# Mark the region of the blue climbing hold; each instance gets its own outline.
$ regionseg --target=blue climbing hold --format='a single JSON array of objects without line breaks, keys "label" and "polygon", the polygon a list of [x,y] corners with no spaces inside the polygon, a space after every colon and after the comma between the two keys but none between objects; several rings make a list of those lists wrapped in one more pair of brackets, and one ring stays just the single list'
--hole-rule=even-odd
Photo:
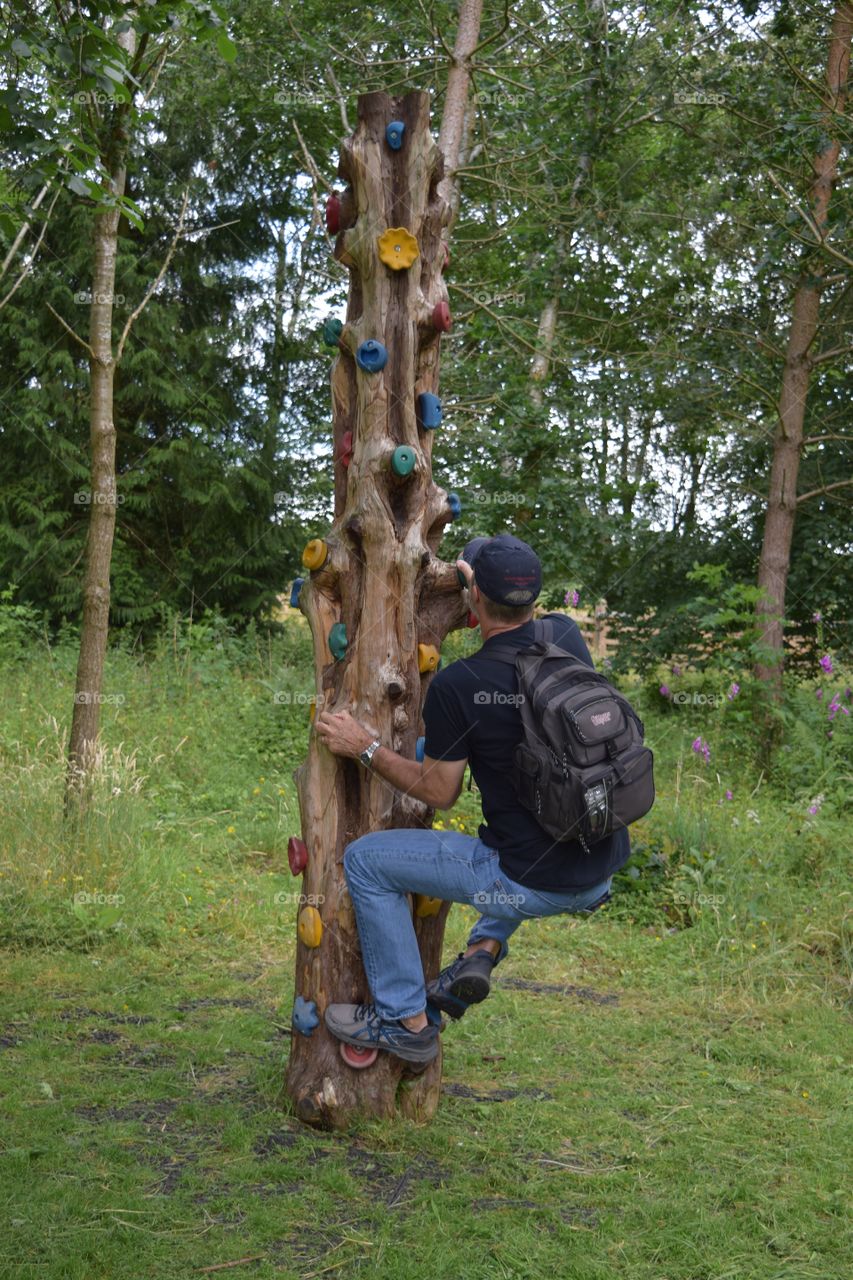
[{"label": "blue climbing hold", "polygon": [[371,339],[360,344],[356,352],[356,361],[360,368],[369,373],[374,373],[383,369],[387,361],[388,355],[385,346],[377,340]]},{"label": "blue climbing hold", "polygon": [[386,127],[385,135],[387,143],[391,149],[397,151],[401,149],[405,130],[405,123],[400,121],[392,121]]},{"label": "blue climbing hold", "polygon": [[442,407],[440,399],[432,393],[425,392],[418,395],[417,399],[418,405],[418,414],[421,425],[424,429],[431,430],[437,428],[442,420]]},{"label": "blue climbing hold", "polygon": [[450,510],[452,519],[455,521],[461,516],[462,508],[462,504],[458,494],[452,491],[449,491],[447,497],[448,506]]},{"label": "blue climbing hold", "polygon": [[415,757],[417,761],[421,762],[424,760],[425,750],[425,736],[419,736],[416,742]]},{"label": "blue climbing hold", "polygon": [[299,608],[299,597],[304,581],[303,577],[298,577],[293,580],[290,596],[290,606],[293,608]]},{"label": "blue climbing hold", "polygon": [[311,1035],[313,1031],[319,1024],[319,1018],[315,1001],[306,1001],[302,996],[297,996],[294,1005],[292,1015],[292,1025],[299,1033],[307,1037]]}]

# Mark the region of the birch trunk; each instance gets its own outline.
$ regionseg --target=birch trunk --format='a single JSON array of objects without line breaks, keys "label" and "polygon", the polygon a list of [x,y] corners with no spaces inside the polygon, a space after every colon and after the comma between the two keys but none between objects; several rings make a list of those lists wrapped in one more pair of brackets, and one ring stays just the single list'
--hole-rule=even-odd
[{"label": "birch trunk", "polygon": [[[762,548],[757,583],[765,591],[755,610],[764,654],[756,666],[756,676],[764,683],[773,700],[780,699],[782,688],[784,617],[791,548],[796,512],[798,479],[806,404],[812,366],[810,352],[818,331],[821,292],[824,284],[825,265],[819,257],[803,270],[795,292],[780,393]],[[826,77],[828,100],[823,120],[828,142],[812,161],[814,177],[810,193],[810,216],[821,237],[827,232],[830,195],[837,176],[840,145],[836,130],[846,104],[853,22],[853,5],[844,0],[836,8],[832,27]]]}]

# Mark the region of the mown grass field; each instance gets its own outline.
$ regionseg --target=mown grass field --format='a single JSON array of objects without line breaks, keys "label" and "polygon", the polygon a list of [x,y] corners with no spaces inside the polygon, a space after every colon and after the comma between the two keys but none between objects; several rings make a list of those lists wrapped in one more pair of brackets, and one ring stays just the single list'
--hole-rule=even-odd
[{"label": "mown grass field", "polygon": [[[635,833],[635,854],[611,905],[588,920],[560,918],[523,927],[488,1002],[445,1031],[445,1093],[430,1125],[365,1123],[346,1136],[307,1131],[286,1114],[278,1094],[289,1044],[295,911],[284,847],[299,825],[292,777],[308,735],[306,639],[297,626],[272,643],[251,635],[239,643],[214,627],[172,631],[145,663],[130,650],[111,653],[104,709],[105,748],[90,818],[73,833],[61,822],[62,754],[73,689],[74,647],[6,649],[0,705],[3,762],[0,807],[2,995],[0,1010],[0,1276],[26,1280],[136,1280],[193,1276],[441,1278],[471,1280],[549,1275],[587,1280],[846,1280],[850,1275],[849,1156],[851,932],[848,824],[828,797],[809,815],[806,787],[830,797],[839,789],[822,748],[810,764],[804,739],[778,778],[750,774],[730,708],[700,704],[650,713],[646,731],[658,757],[659,802]],[[446,954],[458,951],[474,913],[457,906],[450,915]],[[465,793],[460,808],[442,819],[475,828],[476,796]],[[713,746],[709,765],[690,746],[699,733]]]}]

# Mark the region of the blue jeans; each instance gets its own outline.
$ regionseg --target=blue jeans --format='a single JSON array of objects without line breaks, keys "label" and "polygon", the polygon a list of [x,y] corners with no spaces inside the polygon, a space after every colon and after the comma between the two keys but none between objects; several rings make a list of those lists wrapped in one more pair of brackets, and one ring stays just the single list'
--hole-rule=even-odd
[{"label": "blue jeans", "polygon": [[469,944],[488,938],[501,942],[499,961],[507,955],[507,940],[525,919],[592,910],[609,894],[612,876],[590,887],[562,893],[543,892],[515,883],[501,870],[498,853],[477,838],[456,832],[418,829],[385,830],[363,836],[347,846],[344,859],[345,874],[356,917],[365,970],[376,1009],[382,1018],[390,1020],[415,1016],[424,1010],[426,1001],[425,981],[407,893],[420,894],[478,907],[483,912],[469,935]]}]

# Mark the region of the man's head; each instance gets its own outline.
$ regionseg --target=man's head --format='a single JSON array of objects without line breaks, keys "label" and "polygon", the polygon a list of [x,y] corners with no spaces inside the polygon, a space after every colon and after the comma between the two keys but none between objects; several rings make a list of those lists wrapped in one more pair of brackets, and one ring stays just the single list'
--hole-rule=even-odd
[{"label": "man's head", "polygon": [[541,566],[537,555],[529,545],[511,535],[506,534],[491,538],[475,538],[464,547],[461,558],[474,572],[469,586],[472,604],[494,623],[501,625],[521,625],[532,616],[533,606],[541,588]]}]

